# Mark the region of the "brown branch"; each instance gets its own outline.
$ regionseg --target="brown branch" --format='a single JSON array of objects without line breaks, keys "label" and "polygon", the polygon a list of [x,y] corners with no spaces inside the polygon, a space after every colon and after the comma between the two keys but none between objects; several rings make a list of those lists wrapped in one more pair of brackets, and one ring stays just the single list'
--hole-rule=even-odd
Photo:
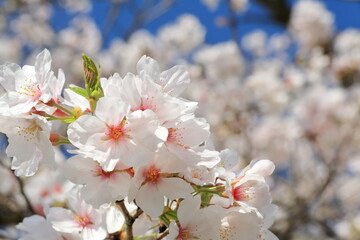
[{"label": "brown branch", "polygon": [[138,218],[143,212],[143,210],[142,209],[138,207],[136,212],[132,217],[134,220]]},{"label": "brown branch", "polygon": [[24,198],[27,205],[27,209],[31,216],[32,215],[36,213],[36,212],[33,207],[31,203],[24,190],[24,184],[21,178],[17,176],[14,174],[19,185],[20,191],[23,197]]},{"label": "brown branch", "polygon": [[286,26],[289,22],[291,15],[291,8],[286,0],[256,0],[257,2],[269,10],[271,18],[276,22],[282,25]]},{"label": "brown branch", "polygon": [[167,230],[160,234],[156,239],[156,240],[160,240],[166,237],[169,233],[169,229],[167,229]]},{"label": "brown branch", "polygon": [[[10,170],[14,176],[19,186],[20,192],[22,195],[25,201],[27,206],[27,210],[24,214],[25,216],[29,216],[35,214],[36,212],[33,207],[29,199],[24,190],[24,184],[21,178],[15,175],[14,171]],[[1,158],[0,161],[0,165],[4,167],[4,168],[8,168],[7,167],[6,165],[2,163]]]},{"label": "brown branch", "polygon": [[116,203],[120,208],[124,215],[125,219],[125,223],[126,239],[128,240],[132,240],[134,239],[133,236],[132,226],[135,220],[130,214],[127,209],[125,205],[124,200],[120,200],[122,201],[117,201]]},{"label": "brown branch", "polygon": [[234,10],[231,5],[232,5],[230,0],[227,1],[228,7],[228,16],[229,14],[228,21],[229,21],[228,25],[230,29],[231,33],[231,37],[238,47],[239,52],[241,48],[240,43],[239,23],[239,19],[236,12]]},{"label": "brown branch", "polygon": [[124,200],[120,200],[122,201],[116,201],[117,206],[120,208],[124,215],[125,219],[125,225],[126,239],[129,240],[133,240],[134,238],[133,234],[133,230],[132,228],[135,221],[143,212],[143,210],[142,209],[138,207],[134,215],[131,215],[125,205]]}]

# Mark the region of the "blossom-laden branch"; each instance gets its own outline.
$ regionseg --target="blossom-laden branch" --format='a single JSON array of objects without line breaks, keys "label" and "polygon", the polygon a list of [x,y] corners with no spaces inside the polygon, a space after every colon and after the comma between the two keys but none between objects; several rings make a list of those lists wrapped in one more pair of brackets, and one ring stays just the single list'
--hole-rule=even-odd
[{"label": "blossom-laden branch", "polygon": [[[146,56],[142,57],[137,64],[137,74],[128,73],[123,79],[117,73],[106,79],[100,79],[100,70],[90,58],[83,55],[85,90],[75,85],[61,92],[64,80],[61,71],[57,80],[50,68],[51,62],[50,54],[46,49],[38,55],[31,75],[26,67],[10,65],[3,66],[7,75],[2,83],[7,89],[2,99],[12,98],[12,105],[4,101],[0,110],[0,121],[9,121],[10,125],[0,124],[0,130],[6,134],[9,140],[7,154],[13,158],[12,166],[17,176],[33,176],[41,164],[53,168],[57,167],[54,145],[71,144],[77,149],[72,150],[73,156],[61,164],[62,175],[76,186],[66,195],[66,207],[50,207],[44,211],[45,217],[35,215],[25,219],[18,227],[31,237],[39,232],[52,238],[99,240],[117,237],[130,240],[152,236],[156,239],[190,239],[234,239],[243,234],[248,234],[249,239],[265,234],[271,235],[268,228],[276,208],[271,202],[270,192],[266,180],[274,170],[274,164],[268,160],[253,161],[247,168],[241,171],[235,170],[239,163],[235,153],[228,149],[218,152],[207,144],[210,137],[209,125],[205,119],[195,117],[196,104],[179,97],[190,81],[187,71],[179,65],[161,73],[158,62]],[[51,132],[51,121],[60,120],[67,125],[67,137]],[[31,76],[30,80],[17,79],[19,73]],[[17,88],[13,88],[11,84],[5,84],[8,79],[15,79]],[[16,151],[20,143],[23,151]],[[131,202],[125,206],[125,200]],[[43,191],[45,197],[49,192]],[[215,226],[208,231],[209,226]]]}]

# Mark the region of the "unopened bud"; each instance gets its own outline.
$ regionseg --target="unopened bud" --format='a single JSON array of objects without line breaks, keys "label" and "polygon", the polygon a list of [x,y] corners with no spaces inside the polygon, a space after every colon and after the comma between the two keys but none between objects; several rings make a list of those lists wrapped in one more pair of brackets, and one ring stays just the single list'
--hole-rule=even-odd
[{"label": "unopened bud", "polygon": [[[92,59],[88,57],[84,54],[82,54],[83,64],[84,74],[86,87],[92,90],[96,87],[99,77],[98,69]],[[89,93],[91,93],[90,91]]]},{"label": "unopened bud", "polygon": [[61,139],[61,135],[56,133],[51,133],[50,136],[50,140],[53,146],[57,146],[59,144],[57,144],[60,140]]},{"label": "unopened bud", "polygon": [[100,75],[98,67],[95,64],[92,59],[83,54],[82,57],[83,61],[84,73],[85,81],[85,85],[92,113],[93,112],[95,111],[97,101],[103,96],[103,91],[101,87],[100,79]]},{"label": "unopened bud", "polygon": [[30,114],[37,114],[35,115],[45,116],[46,113],[43,111],[38,111],[37,109],[33,108],[32,108],[30,112],[32,113]]},{"label": "unopened bud", "polygon": [[64,144],[71,144],[68,139],[68,138],[65,137],[60,135],[61,134],[55,133],[51,133],[49,138],[51,143],[52,143],[53,146],[56,146]]}]

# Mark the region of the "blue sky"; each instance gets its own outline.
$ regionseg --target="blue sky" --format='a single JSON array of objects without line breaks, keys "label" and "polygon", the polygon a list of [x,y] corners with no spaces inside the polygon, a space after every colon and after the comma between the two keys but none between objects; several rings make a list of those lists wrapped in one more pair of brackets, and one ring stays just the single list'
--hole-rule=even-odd
[{"label": "blue sky", "polygon": [[[183,14],[188,13],[196,15],[207,30],[206,42],[211,44],[228,40],[230,36],[229,28],[216,26],[215,22],[216,18],[227,15],[227,6],[222,3],[216,11],[210,11],[202,4],[201,0],[180,0],[175,7],[170,10],[160,17],[144,27],[152,33],[156,33],[160,27],[169,22],[175,21],[177,17]],[[339,31],[349,28],[356,28],[360,29],[360,2],[347,0],[321,0],[326,6],[335,16],[335,28]],[[250,0],[251,4],[249,9],[246,14],[261,16],[263,20],[249,22],[244,14],[240,16],[240,34],[243,35],[257,29],[262,29],[270,34],[277,33],[284,31],[284,27],[267,20],[267,11],[262,7],[256,4],[254,0]],[[94,19],[101,30],[105,33],[105,29],[109,27],[107,23],[108,21],[107,15],[111,9],[106,1],[94,1],[94,6],[90,16]],[[63,10],[55,11],[53,22],[58,30],[66,26],[67,22],[73,15],[66,14]],[[104,40],[104,45],[107,46],[111,40],[119,35],[120,29],[111,31]],[[126,11],[122,16],[118,17],[119,25],[125,25],[129,24],[131,17]],[[293,3],[298,0],[289,0]]]}]

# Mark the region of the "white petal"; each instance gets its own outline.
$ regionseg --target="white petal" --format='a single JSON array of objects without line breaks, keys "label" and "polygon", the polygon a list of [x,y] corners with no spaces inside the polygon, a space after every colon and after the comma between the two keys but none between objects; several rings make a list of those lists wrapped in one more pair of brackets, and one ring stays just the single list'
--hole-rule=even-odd
[{"label": "white petal", "polygon": [[36,153],[29,158],[28,157],[27,161],[21,161],[15,157],[14,157],[12,162],[11,169],[15,170],[15,175],[18,176],[33,176],[36,172],[38,169],[39,163],[39,159],[41,159],[41,155],[40,151],[36,151]]},{"label": "white petal", "polygon": [[102,240],[106,237],[107,233],[106,233],[105,229],[104,229],[100,227],[96,228],[92,227],[87,227],[83,229],[81,234],[82,238],[82,239],[91,240]]},{"label": "white petal", "polygon": [[168,240],[175,240],[179,234],[179,230],[177,225],[176,225],[175,221],[172,221],[169,226],[169,235],[165,238]]},{"label": "white petal", "polygon": [[[53,72],[49,72],[51,71],[51,63],[52,61],[50,53],[47,49],[44,49],[42,52],[37,55],[35,65],[36,77],[41,87],[44,87],[46,85],[53,75]],[[25,70],[24,68],[25,66],[22,68]]]},{"label": "white petal", "polygon": [[201,200],[200,196],[196,196],[194,197],[190,197],[186,199],[181,202],[179,207],[177,213],[178,218],[182,227],[186,227],[190,221],[194,218],[200,208]]},{"label": "white petal", "polygon": [[[97,136],[101,141],[101,136],[105,136],[105,130],[106,126],[104,122],[103,122],[95,116],[83,115],[74,122],[69,125],[67,133],[68,133],[68,137],[71,143],[77,147],[81,149],[86,149],[93,148],[95,147],[90,144],[100,140],[98,139],[93,139]],[[95,135],[99,133],[100,135]]]},{"label": "white petal", "polygon": [[0,66],[0,80],[2,87],[4,87],[7,92],[16,90],[15,89],[16,77],[16,73],[21,71],[21,67],[18,65],[14,63],[5,63],[5,64]]},{"label": "white petal", "polygon": [[[65,104],[72,107],[80,107],[81,110],[84,111],[88,109],[90,109],[89,101],[84,97],[67,88],[63,90],[64,98],[64,104]],[[69,86],[74,87],[76,87],[77,86],[71,85]]]},{"label": "white petal", "polygon": [[198,118],[192,118],[178,124],[178,130],[177,130],[181,136],[181,142],[185,145],[190,147],[194,147],[198,146],[204,142],[209,138],[210,133],[209,128],[209,124],[205,122],[205,120]]},{"label": "white petal", "polygon": [[91,171],[95,171],[98,164],[93,160],[89,158],[85,158],[79,155],[75,155],[77,156],[72,157],[65,162],[64,171],[64,176],[73,182],[79,184],[86,184],[89,180],[93,178],[93,172]]},{"label": "white petal", "polygon": [[130,106],[126,103],[119,100],[119,98],[111,97],[102,97],[97,103],[96,109],[95,111],[95,115],[105,123],[117,126],[119,124],[120,124],[124,117],[129,111],[130,110]]},{"label": "white petal", "polygon": [[232,227],[230,231],[229,232],[233,233],[229,236],[229,240],[238,240],[238,236],[242,236],[244,240],[245,239],[254,240],[258,239],[258,236],[260,232],[260,220],[255,213],[248,213],[232,212],[227,216],[227,220],[230,226]]},{"label": "white petal", "polygon": [[138,144],[136,145],[132,142],[128,141],[121,144],[119,147],[121,150],[118,151],[122,153],[121,156],[121,162],[130,167],[134,167],[143,166],[147,164],[152,160],[155,153],[142,145]]},{"label": "white petal", "polygon": [[60,100],[61,99],[61,95],[65,81],[65,77],[64,73],[62,69],[59,69],[58,72],[58,78],[54,77],[49,79],[49,89],[50,89],[52,94],[52,98],[56,101]]},{"label": "white petal", "polygon": [[44,217],[37,215],[33,215],[33,216],[22,219],[24,221],[15,227],[25,232],[25,235],[18,240],[36,240],[40,239],[40,240],[44,239],[49,240],[57,240],[59,239],[59,235],[53,228],[50,223]]},{"label": "white petal", "polygon": [[50,208],[49,213],[46,218],[51,222],[53,226],[57,231],[69,233],[82,230],[80,226],[75,222],[76,217],[70,210],[56,207],[52,208]]},{"label": "white petal", "polygon": [[81,190],[81,194],[86,201],[86,202],[90,204],[96,208],[100,207],[102,204],[114,202],[116,199],[113,198],[112,193],[108,187],[107,188],[106,182],[99,182],[93,183],[89,182],[88,185]]},{"label": "white petal", "polygon": [[51,60],[52,62],[51,56],[49,50],[45,49],[43,51],[39,53],[36,57],[35,68],[37,72],[47,72],[51,70]]},{"label": "white petal", "polygon": [[125,221],[125,219],[122,213],[119,209],[119,208],[115,206],[111,206],[106,212],[106,223],[107,229],[109,233],[113,233],[119,231],[124,223]]},{"label": "white petal", "polygon": [[179,198],[184,198],[191,197],[191,193],[194,191],[190,184],[179,178],[164,178],[163,177],[162,182],[158,183],[158,190],[168,198],[172,200]]},{"label": "white petal", "polygon": [[177,96],[183,92],[186,89],[190,82],[189,74],[184,66],[175,66],[161,73],[160,77],[161,81],[159,84],[163,86],[164,86],[164,90],[173,96]]},{"label": "white petal", "polygon": [[46,164],[46,166],[50,168],[51,169],[55,169],[56,167],[55,158],[55,154],[54,149],[49,139],[49,137],[42,133],[39,133],[37,145],[42,154],[42,159],[41,157],[42,162]]},{"label": "white petal", "polygon": [[145,214],[141,214],[139,218],[137,218],[133,225],[133,232],[134,236],[148,235],[147,234],[147,232],[151,232],[150,231],[154,232],[154,228],[153,230],[149,230],[153,227],[154,223],[154,222],[149,219]]},{"label": "white petal", "polygon": [[167,137],[167,130],[160,126],[156,116],[154,112],[150,110],[146,110],[144,111],[136,111],[131,114],[128,119],[129,124],[128,126],[131,130],[130,134],[136,143],[138,142],[151,150],[155,150],[161,146],[161,144],[165,142]]},{"label": "white petal", "polygon": [[138,62],[136,67],[137,69],[138,74],[142,77],[145,75],[146,75],[150,76],[153,81],[157,81],[155,80],[159,79],[160,73],[159,66],[157,62],[153,59],[147,56],[143,56]]},{"label": "white petal", "polygon": [[122,81],[122,88],[117,92],[120,92],[116,95],[121,97],[120,98],[125,102],[131,105],[131,109],[135,109],[139,107],[141,104],[141,97],[137,86],[137,82],[142,80],[139,79],[139,78],[132,74],[128,73]]},{"label": "white petal", "polygon": [[275,216],[277,212],[278,208],[276,205],[272,204],[270,204],[264,208],[260,209],[264,217],[263,222],[263,227],[268,228],[270,228],[273,223],[275,219]]},{"label": "white petal", "polygon": [[136,204],[147,214],[153,218],[157,218],[158,217],[162,214],[164,206],[164,195],[163,195],[157,190],[155,186],[149,186],[149,184],[144,184],[140,189],[137,194],[136,199]]},{"label": "white petal", "polygon": [[240,163],[239,160],[239,156],[237,152],[233,150],[229,149],[225,149],[220,152],[221,163],[220,161],[219,165],[227,170],[231,170],[232,169]]},{"label": "white petal", "polygon": [[23,231],[27,231],[27,232],[32,230],[32,228],[36,226],[40,223],[42,223],[46,221],[44,217],[37,215],[32,215],[34,216],[24,218],[23,221],[24,222],[19,223],[16,227],[21,230]]},{"label": "white petal", "polygon": [[247,171],[246,170],[246,174],[257,174],[262,176],[265,177],[265,178],[270,176],[273,172],[275,168],[275,166],[273,162],[269,160],[258,160],[260,161],[256,161],[251,168]]}]

